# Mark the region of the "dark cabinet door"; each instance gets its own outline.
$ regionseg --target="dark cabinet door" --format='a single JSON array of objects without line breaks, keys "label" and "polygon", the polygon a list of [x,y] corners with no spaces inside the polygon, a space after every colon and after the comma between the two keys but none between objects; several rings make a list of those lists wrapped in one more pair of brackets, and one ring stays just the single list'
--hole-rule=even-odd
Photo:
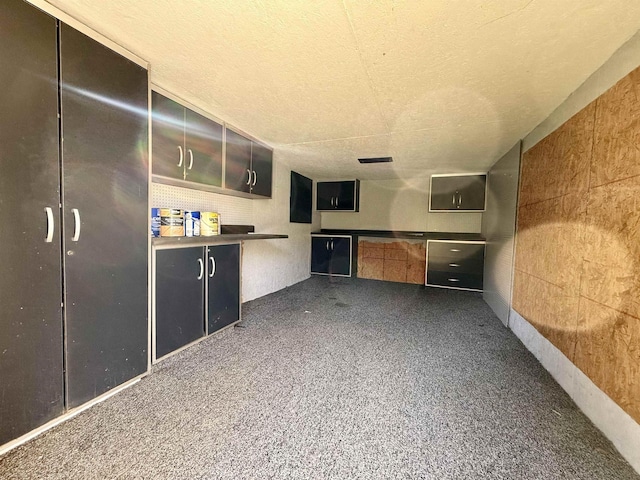
[{"label": "dark cabinet door", "polygon": [[331,259],[330,264],[329,273],[337,275],[350,276],[351,272],[351,238],[335,237],[330,238]]},{"label": "dark cabinet door", "polygon": [[147,279],[148,157],[148,80],[146,70],[61,22],[60,28],[61,100],[63,143],[62,147],[64,215],[64,243],[67,406],[75,407],[146,371],[147,367]]},{"label": "dark cabinet door", "polygon": [[184,133],[185,109],[182,105],[152,90],[152,173],[176,179],[184,179],[186,158]]},{"label": "dark cabinet door", "polygon": [[453,176],[434,176],[431,180],[431,191],[430,195],[431,203],[431,210],[442,210],[451,211],[460,210],[465,211],[474,210],[483,211],[485,206],[486,175],[461,175]]},{"label": "dark cabinet door", "polygon": [[251,140],[227,128],[226,135],[225,187],[237,191],[249,193],[251,188],[253,177],[251,170],[251,154],[252,144]]},{"label": "dark cabinet door", "polygon": [[251,193],[266,197],[271,197],[272,191],[272,150],[260,144],[253,142],[252,145],[252,164],[251,168],[253,177],[251,185]]},{"label": "dark cabinet door", "polygon": [[222,138],[223,126],[189,109],[185,109],[185,157],[184,161],[185,167],[185,180],[215,186],[222,186]]},{"label": "dark cabinet door", "polygon": [[459,189],[459,210],[476,210],[481,211],[485,209],[486,181],[486,175],[474,175],[476,176],[463,177],[466,179]]},{"label": "dark cabinet door", "polygon": [[312,223],[312,192],[313,180],[291,170],[290,203],[290,222],[299,223]]},{"label": "dark cabinet door", "polygon": [[356,182],[351,181],[340,182],[339,193],[335,201],[335,207],[337,210],[356,211]]},{"label": "dark cabinet door", "polygon": [[155,270],[156,292],[155,309],[156,339],[156,358],[162,357],[199,338],[204,336],[204,286],[205,266],[204,249],[200,247],[163,250],[156,251],[156,266]]},{"label": "dark cabinet door", "polygon": [[317,184],[316,201],[317,199],[316,206],[317,210],[336,210],[336,200],[339,196],[341,191],[341,182],[318,182]]},{"label": "dark cabinet door", "polygon": [[240,319],[240,245],[221,245],[208,247],[208,274],[208,333],[210,334]]},{"label": "dark cabinet door", "polygon": [[59,184],[56,20],[22,1],[5,1],[0,3],[0,193],[0,264],[3,270],[0,280],[0,382],[2,386],[0,397],[0,446],[51,420],[63,412],[63,362],[60,217],[59,208]]},{"label": "dark cabinet door", "polygon": [[330,237],[312,237],[311,268],[312,273],[328,274],[330,269],[331,254],[330,245]]}]

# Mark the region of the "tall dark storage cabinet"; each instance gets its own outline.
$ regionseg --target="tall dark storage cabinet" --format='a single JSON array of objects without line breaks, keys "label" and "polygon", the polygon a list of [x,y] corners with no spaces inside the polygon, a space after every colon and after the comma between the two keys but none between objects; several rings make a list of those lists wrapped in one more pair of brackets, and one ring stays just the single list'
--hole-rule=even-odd
[{"label": "tall dark storage cabinet", "polygon": [[56,20],[21,1],[0,2],[0,223],[0,263],[2,270],[0,281],[0,380],[2,385],[0,397],[0,445],[20,436],[61,414],[64,409],[63,386],[63,339],[61,297],[60,195],[58,119]]},{"label": "tall dark storage cabinet", "polygon": [[148,133],[148,82],[146,70],[74,29],[60,23],[60,48],[62,136],[64,250],[67,401],[69,407],[77,406],[144,372],[147,365],[147,277]]},{"label": "tall dark storage cabinet", "polygon": [[21,0],[0,1],[0,195],[0,261],[4,269],[0,279],[0,385],[0,446],[44,424],[69,409],[81,405],[147,370],[147,306],[148,86],[146,70]]}]

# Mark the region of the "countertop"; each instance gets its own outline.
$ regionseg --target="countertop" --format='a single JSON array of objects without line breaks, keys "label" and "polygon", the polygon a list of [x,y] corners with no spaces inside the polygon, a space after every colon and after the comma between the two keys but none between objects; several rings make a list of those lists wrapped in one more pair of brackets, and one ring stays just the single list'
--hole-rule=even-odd
[{"label": "countertop", "polygon": [[231,243],[248,240],[282,239],[288,237],[288,235],[278,234],[260,234],[250,233],[248,234],[223,234],[212,236],[184,237],[160,237],[152,238],[152,246],[156,247],[161,246],[179,246],[183,245],[196,246],[202,246],[218,244]]},{"label": "countertop", "polygon": [[351,230],[329,229],[324,229],[312,232],[312,235],[349,235],[357,237],[367,237],[390,238],[406,239],[425,240],[446,240],[469,241],[485,241],[485,237],[478,233],[434,232],[414,231],[399,231],[377,230]]}]

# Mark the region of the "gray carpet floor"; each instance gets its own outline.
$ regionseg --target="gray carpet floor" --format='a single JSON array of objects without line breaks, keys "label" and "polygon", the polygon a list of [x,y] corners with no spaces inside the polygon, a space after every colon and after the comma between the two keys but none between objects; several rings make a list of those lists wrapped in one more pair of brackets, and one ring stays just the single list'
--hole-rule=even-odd
[{"label": "gray carpet floor", "polygon": [[139,383],[0,458],[0,479],[476,479],[640,479],[512,333],[504,328],[478,294],[364,280],[317,277],[244,305],[242,326],[214,336],[162,362]]}]

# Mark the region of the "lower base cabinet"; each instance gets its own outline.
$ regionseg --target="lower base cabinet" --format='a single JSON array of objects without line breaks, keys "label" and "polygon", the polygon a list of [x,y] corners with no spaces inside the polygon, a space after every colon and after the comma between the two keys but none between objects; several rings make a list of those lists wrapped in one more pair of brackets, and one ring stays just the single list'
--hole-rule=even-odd
[{"label": "lower base cabinet", "polygon": [[240,244],[231,244],[199,247],[159,249],[155,250],[155,360],[159,359],[203,337],[235,322],[240,319]]},{"label": "lower base cabinet", "polygon": [[311,274],[333,275],[351,277],[352,240],[352,236],[312,235],[311,270]]},{"label": "lower base cabinet", "polygon": [[439,287],[478,291],[483,291],[483,278],[485,241],[452,241],[430,240],[427,245],[426,285]]}]

